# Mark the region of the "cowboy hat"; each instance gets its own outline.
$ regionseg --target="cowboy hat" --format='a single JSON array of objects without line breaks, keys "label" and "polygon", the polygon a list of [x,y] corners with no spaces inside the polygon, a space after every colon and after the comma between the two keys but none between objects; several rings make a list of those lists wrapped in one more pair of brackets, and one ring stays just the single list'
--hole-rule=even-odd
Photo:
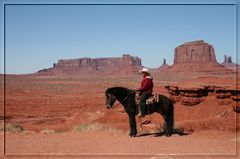
[{"label": "cowboy hat", "polygon": [[144,68],[141,69],[143,70],[139,70],[139,73],[147,73],[148,75],[152,75],[151,74],[149,70],[150,69]]}]

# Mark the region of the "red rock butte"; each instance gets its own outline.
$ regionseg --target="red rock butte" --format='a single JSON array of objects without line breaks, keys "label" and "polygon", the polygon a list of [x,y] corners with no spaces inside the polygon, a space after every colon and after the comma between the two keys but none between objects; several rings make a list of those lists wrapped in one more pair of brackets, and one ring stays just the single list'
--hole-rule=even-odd
[{"label": "red rock butte", "polygon": [[123,56],[122,57],[102,58],[89,58],[69,59],[60,59],[56,64],[54,63],[52,68],[46,69],[45,69],[38,71],[38,74],[45,74],[49,75],[56,74],[66,74],[73,75],[85,73],[83,74],[95,73],[93,74],[102,73],[129,73],[136,72],[140,69],[142,68],[141,60],[139,57],[135,57],[128,54],[123,54]]},{"label": "red rock butte", "polygon": [[231,70],[226,68],[222,65],[217,62],[215,54],[214,47],[211,45],[207,43],[202,40],[198,40],[198,41],[187,42],[175,48],[174,53],[174,63],[170,68],[169,70],[179,72],[186,72],[190,71],[199,72],[218,72],[220,71],[224,73],[225,72],[231,72]]}]

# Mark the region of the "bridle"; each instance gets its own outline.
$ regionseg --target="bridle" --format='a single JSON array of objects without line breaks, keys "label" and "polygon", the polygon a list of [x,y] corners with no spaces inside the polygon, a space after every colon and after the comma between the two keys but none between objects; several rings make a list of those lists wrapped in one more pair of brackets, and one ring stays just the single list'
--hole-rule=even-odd
[{"label": "bridle", "polygon": [[119,100],[119,103],[114,106],[113,104],[112,108],[117,106],[124,102],[128,99],[128,97],[134,93],[136,92],[134,91],[130,93],[120,102]]}]

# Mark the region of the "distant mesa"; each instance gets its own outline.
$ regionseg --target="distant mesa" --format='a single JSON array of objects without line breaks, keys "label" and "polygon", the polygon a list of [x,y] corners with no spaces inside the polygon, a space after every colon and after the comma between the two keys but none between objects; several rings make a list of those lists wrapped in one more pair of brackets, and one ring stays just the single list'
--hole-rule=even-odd
[{"label": "distant mesa", "polygon": [[[183,44],[176,47],[174,51],[174,64],[170,66],[167,64],[166,59],[163,59],[163,64],[157,68],[151,69],[151,71],[156,72],[162,71],[179,72],[194,72],[217,73],[231,73],[235,72],[234,67],[236,71],[236,64],[232,62],[231,57],[225,56],[225,61],[221,64],[219,64],[216,59],[215,51],[213,46],[207,43],[202,40],[196,40],[198,41],[187,42]],[[123,54],[122,57],[90,58],[66,59],[61,59],[56,63],[54,63],[52,68],[40,70],[36,74],[48,75],[52,75],[65,74],[69,75],[88,74],[122,74],[137,73],[143,66],[140,58],[127,54]]]},{"label": "distant mesa", "polygon": [[198,40],[198,41],[187,42],[183,44],[176,47],[174,51],[174,64],[171,66],[169,70],[177,72],[187,72],[191,71],[196,72],[220,72],[218,71],[224,72],[228,72],[232,70],[226,68],[222,65],[217,62],[215,54],[214,47],[211,45],[207,43],[202,40]]},{"label": "distant mesa", "polygon": [[240,65],[237,64],[233,62],[231,56],[224,55],[224,60],[222,64],[223,65],[227,68],[231,69],[235,71],[237,70],[235,69],[240,69]]},{"label": "distant mesa", "polygon": [[57,74],[66,74],[70,75],[95,73],[111,73],[109,74],[116,73],[129,73],[136,72],[143,67],[142,66],[141,60],[139,57],[135,57],[128,54],[123,54],[123,56],[121,57],[105,58],[88,58],[68,59],[61,59],[56,63],[54,63],[52,68],[46,69],[45,69],[38,71],[38,74],[52,75]]},{"label": "distant mesa", "polygon": [[231,56],[224,55],[224,60],[223,64],[226,63],[233,63],[232,60]]}]

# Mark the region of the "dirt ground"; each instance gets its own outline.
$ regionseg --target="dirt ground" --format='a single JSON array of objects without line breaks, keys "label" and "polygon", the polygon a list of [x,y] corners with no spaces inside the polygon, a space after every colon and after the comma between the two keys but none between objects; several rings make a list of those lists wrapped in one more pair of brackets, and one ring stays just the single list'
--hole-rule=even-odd
[{"label": "dirt ground", "polygon": [[[189,107],[183,105],[179,103],[175,103],[175,128],[180,131],[169,137],[165,137],[162,132],[163,128],[163,118],[156,113],[143,119],[149,123],[144,125],[144,132],[142,132],[138,125],[138,137],[134,138],[128,138],[128,133],[129,129],[127,116],[121,105],[115,107],[111,110],[105,109],[105,97],[104,93],[107,88],[113,86],[121,86],[131,88],[138,88],[141,78],[137,75],[129,75],[121,77],[117,76],[90,76],[86,77],[74,76],[32,76],[7,76],[6,83],[6,127],[7,131],[4,137],[3,131],[0,132],[0,150],[3,154],[0,157],[12,159],[17,158],[129,158],[143,158],[154,159],[161,158],[165,159],[186,158],[239,158],[239,142],[240,134],[235,132],[239,127],[239,113],[234,112],[231,105],[222,105],[216,102],[216,97],[213,95],[206,97],[203,102],[195,106]],[[193,74],[187,75],[165,73],[154,76],[155,85],[154,92],[169,95],[164,86],[171,84],[178,85],[182,82],[191,80],[196,83],[199,75]],[[219,77],[214,76],[209,81],[204,74],[204,79],[207,84],[213,84],[224,85],[225,81],[229,84],[236,85],[236,80],[234,76],[230,75]],[[1,115],[1,130],[3,130],[3,116]],[[1,95],[1,105],[3,105],[3,95]],[[3,113],[3,107],[0,108],[1,114]],[[3,93],[3,85],[1,85],[1,92]]]},{"label": "dirt ground", "polygon": [[236,137],[236,134],[227,132],[211,131],[203,131],[182,136],[175,134],[171,137],[165,137],[160,134],[146,133],[135,138],[128,138],[127,133],[128,132],[104,130],[106,131],[71,132],[54,134],[30,133],[6,133],[6,145],[5,150],[7,155],[79,155],[152,155],[156,156],[173,155],[224,155],[228,156],[231,155],[236,155],[237,145],[239,146],[239,133]]}]

